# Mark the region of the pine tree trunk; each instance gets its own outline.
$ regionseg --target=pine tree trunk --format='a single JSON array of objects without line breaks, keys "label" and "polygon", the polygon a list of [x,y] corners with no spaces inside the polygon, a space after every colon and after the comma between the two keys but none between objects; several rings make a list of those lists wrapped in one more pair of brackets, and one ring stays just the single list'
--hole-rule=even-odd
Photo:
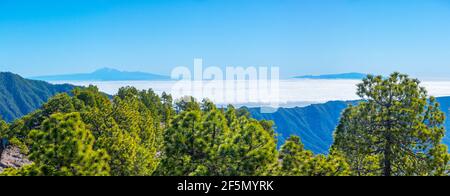
[{"label": "pine tree trunk", "polygon": [[388,117],[387,121],[387,125],[386,129],[385,138],[386,142],[384,152],[384,168],[383,175],[386,176],[391,176],[392,174],[392,162],[391,164],[392,158],[392,126],[391,115],[392,115],[390,107],[391,107],[392,103],[392,95],[389,100],[389,104],[387,108],[388,112],[387,117]]},{"label": "pine tree trunk", "polygon": [[393,175],[391,173],[392,169],[391,160],[392,153],[391,152],[391,140],[389,135],[386,142],[386,144],[384,154],[384,168],[383,175],[385,176],[389,176]]}]

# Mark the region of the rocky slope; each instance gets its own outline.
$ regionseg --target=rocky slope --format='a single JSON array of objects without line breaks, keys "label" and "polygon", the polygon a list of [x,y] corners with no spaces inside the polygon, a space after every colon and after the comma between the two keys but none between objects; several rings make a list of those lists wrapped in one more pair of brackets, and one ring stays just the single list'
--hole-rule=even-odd
[{"label": "rocky slope", "polygon": [[28,160],[25,155],[21,154],[19,148],[11,146],[9,146],[1,152],[0,157],[0,174],[4,169],[9,168],[20,168],[21,166],[31,164],[31,161]]}]

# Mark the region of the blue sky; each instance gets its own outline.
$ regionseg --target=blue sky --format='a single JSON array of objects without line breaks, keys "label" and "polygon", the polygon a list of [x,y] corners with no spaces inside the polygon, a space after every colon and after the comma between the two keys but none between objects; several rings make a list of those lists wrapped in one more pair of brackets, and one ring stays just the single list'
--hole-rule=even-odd
[{"label": "blue sky", "polygon": [[386,74],[396,70],[420,77],[450,77],[450,2],[446,0],[145,0],[0,0],[0,70],[13,72],[28,76],[83,72],[90,72],[98,68],[107,67],[133,71],[137,70],[168,75],[175,66],[192,66],[194,58],[203,58],[206,66],[257,66],[268,65],[279,66],[283,78],[298,75],[349,72],[358,72]]}]

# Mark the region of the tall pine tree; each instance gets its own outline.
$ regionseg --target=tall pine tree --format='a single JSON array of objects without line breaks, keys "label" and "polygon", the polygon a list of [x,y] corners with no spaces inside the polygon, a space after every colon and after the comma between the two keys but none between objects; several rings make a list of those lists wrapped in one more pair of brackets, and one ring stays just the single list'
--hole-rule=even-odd
[{"label": "tall pine tree", "polygon": [[30,137],[33,141],[31,149],[30,159],[35,163],[31,166],[25,167],[26,171],[33,172],[29,175],[61,176],[100,176],[109,175],[108,154],[103,150],[96,150],[93,148],[94,144],[94,138],[89,130],[87,130],[78,113],[70,113],[68,114],[53,114],[49,119],[45,120],[41,130],[34,130],[30,133]]},{"label": "tall pine tree", "polygon": [[428,97],[426,90],[420,86],[420,82],[405,75],[394,73],[388,78],[369,76],[358,86],[357,93],[363,101],[359,105],[346,109],[335,132],[334,148],[344,153],[356,173],[362,175],[382,175],[386,176],[415,175],[444,175],[449,162],[449,156],[446,146],[441,143],[445,132],[443,124],[444,120],[444,113],[439,110],[439,105],[433,97]]}]

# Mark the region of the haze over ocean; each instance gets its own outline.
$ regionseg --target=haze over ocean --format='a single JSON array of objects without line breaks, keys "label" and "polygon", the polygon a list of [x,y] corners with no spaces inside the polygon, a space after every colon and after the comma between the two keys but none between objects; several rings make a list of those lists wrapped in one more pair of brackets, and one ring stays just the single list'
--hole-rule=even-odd
[{"label": "haze over ocean", "polygon": [[[346,101],[360,99],[356,94],[356,84],[360,83],[360,80],[324,80],[302,79],[293,79],[291,80],[280,80],[279,85],[279,106],[284,107],[300,107],[315,103],[322,103],[330,101]],[[225,87],[216,89],[225,94],[218,94],[205,92],[205,95],[199,95],[195,96],[195,92],[182,93],[171,92],[176,81],[110,81],[106,82],[98,81],[57,81],[52,83],[58,84],[67,83],[82,86],[87,86],[91,84],[96,85],[102,91],[112,95],[116,93],[120,87],[131,86],[141,89],[147,89],[151,88],[159,94],[163,92],[173,93],[174,98],[179,98],[188,95],[193,95],[199,100],[206,97],[211,100],[220,105],[232,104],[236,105],[255,106],[268,105],[262,100],[255,102],[242,101],[244,102],[234,101],[223,102],[223,96],[229,94],[233,91],[246,94],[246,97],[259,97],[248,93],[260,91],[252,91],[247,87],[236,91],[235,89]],[[422,84],[427,90],[431,96],[441,97],[444,96],[450,96],[450,80],[440,80],[438,81],[423,81]],[[204,86],[212,83],[209,81],[204,81],[200,83]]]}]

